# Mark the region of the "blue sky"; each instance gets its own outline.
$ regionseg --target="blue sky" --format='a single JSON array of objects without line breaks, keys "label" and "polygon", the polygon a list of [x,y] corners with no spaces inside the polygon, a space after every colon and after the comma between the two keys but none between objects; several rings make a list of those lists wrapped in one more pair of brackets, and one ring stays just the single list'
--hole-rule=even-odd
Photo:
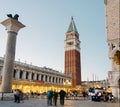
[{"label": "blue sky", "polygon": [[[107,43],[105,13],[104,0],[33,0],[18,0],[14,0],[10,1],[6,0],[2,0],[0,4],[0,22],[4,21],[7,18],[6,14],[19,14],[19,21],[23,23],[26,27],[22,29],[18,32],[16,47],[16,53],[15,58],[18,62],[19,58],[21,62],[25,62],[29,64],[35,65],[41,67],[45,66],[48,67],[52,68],[61,72],[64,72],[64,42],[66,34],[66,32],[70,23],[71,17],[72,15],[74,18],[74,20],[78,31],[80,35],[81,46],[81,58],[82,80],[87,80],[87,78],[92,81],[92,74],[96,75],[96,80],[106,79],[108,71],[112,68],[110,68],[111,65],[108,56],[108,47]],[[0,56],[3,57],[5,53],[6,44],[7,38],[7,33],[4,26],[0,25]]]}]

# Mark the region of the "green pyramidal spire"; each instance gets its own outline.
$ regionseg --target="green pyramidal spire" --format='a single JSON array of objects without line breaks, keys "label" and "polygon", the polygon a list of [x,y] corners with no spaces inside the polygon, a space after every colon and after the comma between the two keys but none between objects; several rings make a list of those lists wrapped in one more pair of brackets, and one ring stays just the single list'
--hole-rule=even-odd
[{"label": "green pyramidal spire", "polygon": [[71,17],[71,21],[69,27],[67,31],[67,33],[69,32],[73,32],[71,31],[77,32],[77,29],[75,23],[73,19],[73,17]]}]

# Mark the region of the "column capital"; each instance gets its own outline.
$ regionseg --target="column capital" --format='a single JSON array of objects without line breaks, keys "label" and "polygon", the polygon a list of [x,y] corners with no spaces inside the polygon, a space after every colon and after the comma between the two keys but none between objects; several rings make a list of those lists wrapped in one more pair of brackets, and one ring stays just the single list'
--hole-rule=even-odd
[{"label": "column capital", "polygon": [[21,28],[25,27],[25,25],[24,25],[20,22],[12,18],[9,18],[4,21],[0,23],[4,26],[5,26],[7,31],[13,31],[17,33]]}]

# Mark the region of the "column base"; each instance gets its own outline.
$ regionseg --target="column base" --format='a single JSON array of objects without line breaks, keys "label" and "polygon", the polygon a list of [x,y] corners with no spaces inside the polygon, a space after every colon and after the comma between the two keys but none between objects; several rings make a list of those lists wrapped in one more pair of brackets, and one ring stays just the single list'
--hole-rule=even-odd
[{"label": "column base", "polygon": [[4,100],[2,101],[6,100],[4,101],[10,100],[14,100],[14,93],[6,93],[0,92],[0,100]]}]

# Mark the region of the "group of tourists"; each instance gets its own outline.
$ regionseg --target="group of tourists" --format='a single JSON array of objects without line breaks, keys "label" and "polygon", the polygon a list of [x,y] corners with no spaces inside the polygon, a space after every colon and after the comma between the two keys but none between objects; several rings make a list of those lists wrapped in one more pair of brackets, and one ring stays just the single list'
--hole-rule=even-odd
[{"label": "group of tourists", "polygon": [[90,99],[93,101],[104,101],[105,102],[110,101],[114,101],[115,98],[114,97],[112,94],[112,90],[109,85],[108,88],[105,90],[93,89],[95,88],[90,88],[88,92],[89,94]]},{"label": "group of tourists", "polygon": [[47,93],[47,103],[48,105],[52,105],[56,106],[57,104],[57,100],[59,95],[60,97],[60,104],[63,105],[64,105],[64,99],[66,95],[66,92],[64,90],[60,90],[60,92],[59,92],[48,90]]},{"label": "group of tourists", "polygon": [[23,92],[21,90],[17,89],[13,91],[14,95],[14,102],[19,103],[20,103],[20,101],[24,102],[23,99]]}]

